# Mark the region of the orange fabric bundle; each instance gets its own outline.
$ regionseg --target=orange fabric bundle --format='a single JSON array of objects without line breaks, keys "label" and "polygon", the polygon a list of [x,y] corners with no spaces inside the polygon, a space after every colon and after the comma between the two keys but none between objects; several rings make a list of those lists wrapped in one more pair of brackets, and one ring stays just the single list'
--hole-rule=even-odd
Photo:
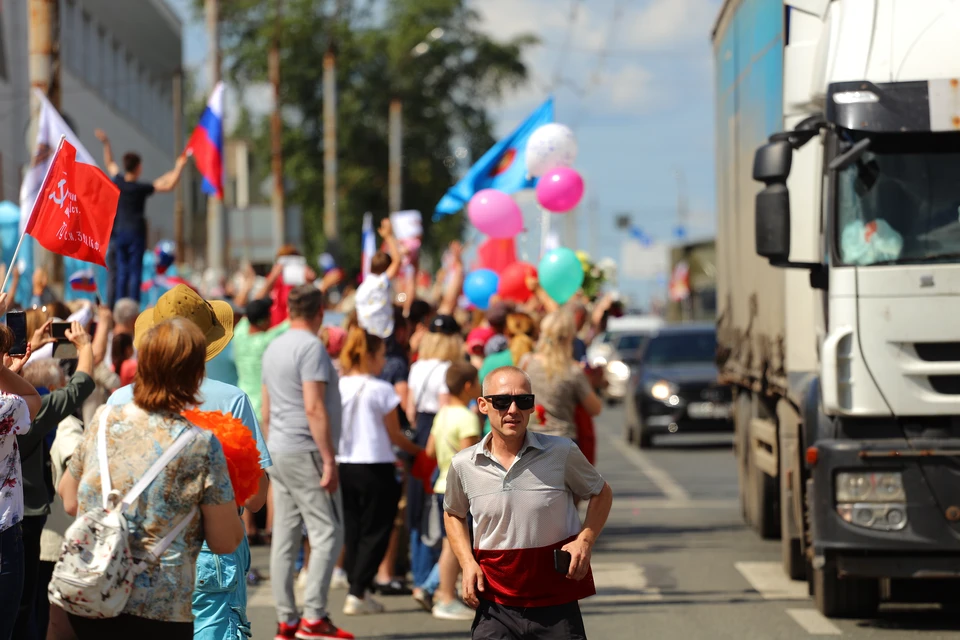
[{"label": "orange fabric bundle", "polygon": [[230,414],[217,411],[202,411],[191,409],[183,412],[184,417],[196,426],[213,432],[223,449],[237,504],[242,505],[257,493],[261,476],[263,472],[260,466],[260,456],[253,434],[241,421]]}]

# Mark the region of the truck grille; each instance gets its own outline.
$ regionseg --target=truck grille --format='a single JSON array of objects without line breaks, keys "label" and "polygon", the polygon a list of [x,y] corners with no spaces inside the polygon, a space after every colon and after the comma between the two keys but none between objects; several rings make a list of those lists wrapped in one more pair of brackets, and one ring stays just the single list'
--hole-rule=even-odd
[{"label": "truck grille", "polygon": [[917,355],[921,360],[929,362],[953,362],[960,361],[960,342],[946,342],[934,343],[915,343],[914,345]]},{"label": "truck grille", "polygon": [[960,375],[939,375],[935,376],[929,376],[929,380],[932,388],[938,393],[946,395],[960,395]]}]

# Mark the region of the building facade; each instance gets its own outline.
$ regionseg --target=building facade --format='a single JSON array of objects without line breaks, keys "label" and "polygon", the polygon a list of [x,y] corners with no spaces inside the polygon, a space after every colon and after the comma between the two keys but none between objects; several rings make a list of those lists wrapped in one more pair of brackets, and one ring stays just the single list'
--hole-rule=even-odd
[{"label": "building facade", "polygon": [[[175,149],[173,83],[182,61],[182,23],[163,0],[60,0],[61,113],[93,156],[102,162],[101,146],[93,134],[97,127],[108,132],[118,164],[124,152],[134,151],[142,157],[144,181],[151,181],[172,168],[179,149]],[[21,178],[33,141],[27,141],[30,119],[28,45],[28,2],[24,0],[0,0],[0,177],[0,200],[18,201]],[[172,193],[154,195],[147,203],[148,243],[173,237],[174,197]],[[192,226],[187,219],[185,227],[189,231]],[[190,214],[190,198],[185,198]],[[187,195],[193,190],[185,185]]]}]

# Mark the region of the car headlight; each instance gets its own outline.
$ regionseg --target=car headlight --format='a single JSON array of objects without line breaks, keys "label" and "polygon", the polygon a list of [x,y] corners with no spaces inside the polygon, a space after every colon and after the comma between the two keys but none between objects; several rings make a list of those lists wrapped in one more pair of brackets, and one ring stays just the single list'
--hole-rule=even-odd
[{"label": "car headlight", "polygon": [[852,503],[856,502],[877,503],[897,503],[904,502],[906,498],[902,480],[902,474],[898,472],[841,472],[836,475],[835,486],[836,503]]},{"label": "car headlight", "polygon": [[607,371],[613,376],[619,380],[626,380],[630,375],[630,369],[628,365],[621,361],[617,360],[618,361],[613,361],[607,364]]},{"label": "car headlight", "polygon": [[676,386],[665,380],[657,380],[647,384],[647,391],[650,396],[658,400],[664,401],[676,394]]}]

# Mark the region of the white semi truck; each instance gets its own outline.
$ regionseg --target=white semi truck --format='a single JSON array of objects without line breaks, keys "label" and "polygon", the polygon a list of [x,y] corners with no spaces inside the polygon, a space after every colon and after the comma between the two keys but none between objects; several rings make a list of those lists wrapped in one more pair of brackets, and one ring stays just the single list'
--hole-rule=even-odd
[{"label": "white semi truck", "polygon": [[784,570],[794,579],[807,579],[818,609],[827,616],[869,617],[883,600],[960,602],[960,3],[947,0],[726,0],[714,28],[718,191],[717,271],[718,357],[722,380],[735,386],[735,441],[743,516],[761,536],[781,539]]}]

